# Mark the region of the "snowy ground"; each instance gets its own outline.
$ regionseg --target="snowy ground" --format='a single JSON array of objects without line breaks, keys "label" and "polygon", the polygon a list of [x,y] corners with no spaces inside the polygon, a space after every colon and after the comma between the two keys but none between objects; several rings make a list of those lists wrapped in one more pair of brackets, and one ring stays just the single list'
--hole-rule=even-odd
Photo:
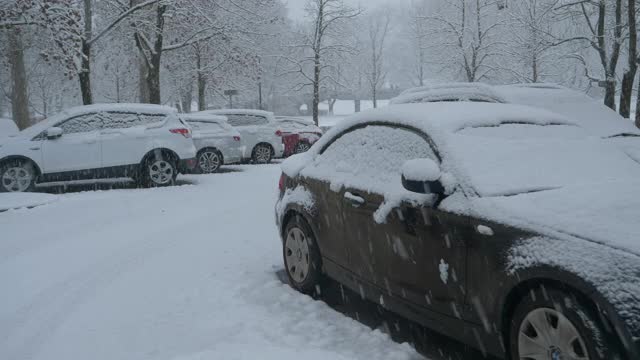
[{"label": "snowy ground", "polygon": [[107,359],[202,360],[279,359],[422,359],[411,347],[393,342],[389,337],[344,316],[323,303],[298,294],[278,280],[275,273],[281,266],[280,244],[273,218],[279,167],[272,165],[235,167],[221,175],[182,177],[183,186],[159,189],[128,189],[66,193],[55,202],[31,209],[9,210],[0,214],[0,359]]}]

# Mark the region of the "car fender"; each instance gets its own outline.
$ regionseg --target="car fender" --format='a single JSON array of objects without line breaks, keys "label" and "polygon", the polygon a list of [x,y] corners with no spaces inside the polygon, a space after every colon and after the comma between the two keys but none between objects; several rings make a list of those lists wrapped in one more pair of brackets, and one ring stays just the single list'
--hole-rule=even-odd
[{"label": "car fender", "polygon": [[0,159],[0,164],[2,164],[6,162],[6,161],[17,160],[23,160],[28,161],[34,164],[36,168],[37,175],[41,175],[42,173],[42,165],[41,161],[37,160],[36,160],[32,157],[30,157],[22,155],[10,155],[4,157]]},{"label": "car fender", "polygon": [[[637,329],[630,329],[628,320],[620,316],[621,311],[619,302],[604,294],[595,283],[572,271],[561,266],[545,264],[541,264],[523,268],[511,272],[506,279],[505,288],[509,290],[502,293],[504,294],[498,303],[499,309],[496,309],[496,314],[502,313],[503,320],[501,326],[502,334],[506,335],[508,331],[508,320],[511,315],[524,291],[536,286],[549,286],[568,290],[581,296],[592,304],[594,311],[609,322],[608,326],[613,327],[624,348],[635,358],[640,358],[640,350],[637,343],[632,340],[638,336]],[[613,277],[610,281],[618,281]]]}]

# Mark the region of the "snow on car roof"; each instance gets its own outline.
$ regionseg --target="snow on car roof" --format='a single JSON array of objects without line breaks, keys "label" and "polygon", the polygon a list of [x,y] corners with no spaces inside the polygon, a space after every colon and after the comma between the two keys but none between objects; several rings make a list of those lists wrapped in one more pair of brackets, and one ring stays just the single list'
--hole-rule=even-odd
[{"label": "snow on car roof", "polygon": [[116,104],[96,104],[69,108],[30,127],[22,131],[20,135],[29,136],[34,136],[56,123],[67,118],[84,114],[98,112],[105,112],[109,111],[120,112],[130,112],[148,114],[177,114],[177,110],[174,108],[166,106],[146,104],[132,103],[118,103]]},{"label": "snow on car roof", "polygon": [[492,91],[491,86],[483,83],[473,82],[446,82],[444,83],[436,83],[428,85],[411,88],[404,91],[399,95],[403,95],[428,91],[433,91],[443,89],[474,89]]},{"label": "snow on car roof", "polygon": [[206,110],[199,113],[206,114],[217,114],[221,115],[230,114],[240,114],[260,116],[269,117],[274,117],[274,113],[262,110],[250,109],[220,109],[216,110]]},{"label": "snow on car roof", "polygon": [[431,89],[407,93],[399,96],[391,100],[390,104],[395,105],[399,104],[418,103],[456,101],[470,101],[481,102],[506,103],[507,101],[489,86],[452,87],[450,88],[444,87],[436,89]]},{"label": "snow on car roof", "polygon": [[276,120],[280,122],[287,121],[292,121],[297,122],[303,124],[311,125],[315,125],[315,123],[311,120],[298,117],[284,116],[276,116]]},{"label": "snow on car roof", "polygon": [[228,120],[226,116],[210,114],[195,113],[193,114],[182,114],[180,117],[187,121],[212,122],[219,123],[226,123]]},{"label": "snow on car roof", "polygon": [[568,117],[595,135],[603,137],[608,137],[623,134],[635,134],[640,135],[640,129],[636,128],[632,122],[622,117],[614,111],[602,104],[601,100],[594,99],[581,92],[559,86],[551,86],[527,84],[496,86],[495,89],[510,103],[531,106],[546,109]]}]

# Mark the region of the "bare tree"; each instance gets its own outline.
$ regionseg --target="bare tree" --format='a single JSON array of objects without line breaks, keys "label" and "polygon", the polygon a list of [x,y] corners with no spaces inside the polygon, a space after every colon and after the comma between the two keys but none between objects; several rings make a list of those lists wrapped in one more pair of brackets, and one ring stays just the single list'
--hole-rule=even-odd
[{"label": "bare tree", "polygon": [[321,90],[322,84],[326,79],[322,72],[333,65],[325,63],[325,57],[338,56],[342,53],[352,51],[353,47],[345,43],[346,29],[349,21],[354,19],[361,14],[361,10],[347,6],[343,0],[308,0],[307,11],[311,19],[312,26],[310,31],[303,31],[299,44],[295,44],[293,48],[296,52],[295,56],[287,58],[293,68],[287,73],[296,73],[303,79],[299,87],[301,89],[307,86],[312,86],[312,99],[311,103],[314,123],[319,124],[319,106],[321,98]]},{"label": "bare tree", "polygon": [[389,30],[391,19],[391,15],[389,11],[385,9],[381,9],[380,11],[370,14],[367,19],[368,31],[368,36],[366,40],[367,44],[367,49],[366,53],[369,59],[366,71],[366,77],[373,103],[373,107],[377,109],[377,97],[379,89],[384,83],[386,76],[384,65],[385,44]]},{"label": "bare tree", "polygon": [[[520,81],[537,83],[543,79],[545,65],[550,55],[556,55],[551,51],[558,48],[553,46],[552,34],[554,33],[554,26],[557,22],[552,15],[560,0],[529,0],[512,2],[508,10],[512,21],[509,46],[505,49],[517,62],[511,65],[510,72]],[[523,72],[513,69],[523,64]],[[551,59],[557,60],[556,56]]]},{"label": "bare tree", "polygon": [[473,82],[485,79],[491,71],[496,69],[489,65],[491,59],[501,54],[499,49],[503,44],[496,36],[503,23],[497,11],[498,7],[495,0],[454,0],[446,2],[443,9],[438,13],[432,16],[428,16],[424,19],[430,27],[427,36],[436,40],[434,45],[438,50],[439,54],[449,59],[448,64],[452,62],[463,71],[466,81]]},{"label": "bare tree", "polygon": [[604,88],[605,94],[604,104],[616,111],[616,79],[618,63],[626,35],[623,19],[623,7],[622,0],[615,0],[607,1],[601,0],[584,1],[564,0],[557,6],[557,12],[562,16],[584,21],[585,29],[580,31],[577,35],[564,38],[557,39],[555,46],[570,42],[585,42],[596,51],[605,78],[593,76],[585,58],[577,53],[574,57],[583,64],[585,71],[585,76],[593,82],[597,82]]},{"label": "bare tree", "polygon": [[13,118],[20,130],[24,129],[30,126],[30,122],[28,102],[27,79],[27,75],[25,69],[23,43],[21,37],[21,31],[18,27],[8,31],[9,57],[9,61],[11,69],[12,86],[11,101]]},{"label": "bare tree", "polygon": [[[635,79],[638,67],[638,50],[637,48],[638,34],[636,14],[636,0],[628,0],[627,8],[629,36],[628,37],[628,63],[623,75],[621,90],[621,98],[619,108],[620,115],[626,118],[630,118],[631,112],[631,104],[632,100],[634,79]],[[635,120],[639,119],[637,114]]]}]

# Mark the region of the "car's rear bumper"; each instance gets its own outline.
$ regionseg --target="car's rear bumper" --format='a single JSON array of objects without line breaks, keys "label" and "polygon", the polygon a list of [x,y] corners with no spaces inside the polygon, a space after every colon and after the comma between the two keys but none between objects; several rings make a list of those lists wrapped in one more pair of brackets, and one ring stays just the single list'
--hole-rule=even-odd
[{"label": "car's rear bumper", "polygon": [[178,163],[178,171],[181,173],[188,173],[195,168],[197,163],[197,159],[195,157],[193,158],[185,159],[181,159]]}]

